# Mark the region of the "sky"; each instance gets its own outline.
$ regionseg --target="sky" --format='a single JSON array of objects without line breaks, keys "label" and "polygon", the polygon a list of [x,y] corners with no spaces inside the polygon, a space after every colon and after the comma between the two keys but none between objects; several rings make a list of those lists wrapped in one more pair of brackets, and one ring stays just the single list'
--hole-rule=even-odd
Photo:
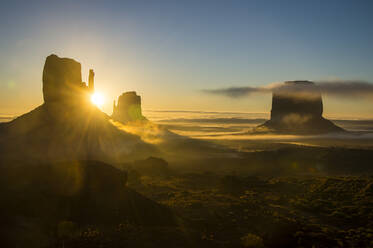
[{"label": "sky", "polygon": [[[271,95],[250,94],[246,97],[232,98],[204,93],[206,89],[217,89],[231,87],[260,87],[276,82],[291,80],[353,80],[373,82],[373,1],[316,0],[310,1],[247,0],[243,1],[160,1],[77,1],[14,1],[1,2],[0,13],[0,114],[18,115],[29,111],[43,103],[42,92],[42,72],[45,58],[53,53],[61,57],[73,58],[81,63],[84,81],[88,81],[88,69],[94,69],[96,90],[102,93],[106,100],[102,109],[110,115],[112,111],[112,102],[124,91],[135,90],[142,97],[143,109],[152,110],[195,110],[206,111],[269,112],[271,107]],[[332,117],[373,118],[373,99],[356,97],[350,98],[324,96],[324,114]]]}]

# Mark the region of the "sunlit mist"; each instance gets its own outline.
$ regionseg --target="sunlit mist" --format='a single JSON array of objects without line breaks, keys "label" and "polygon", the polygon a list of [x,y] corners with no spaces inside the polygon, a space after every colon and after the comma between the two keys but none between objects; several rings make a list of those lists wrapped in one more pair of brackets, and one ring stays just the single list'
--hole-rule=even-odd
[{"label": "sunlit mist", "polygon": [[92,104],[96,105],[97,107],[102,108],[103,104],[105,103],[105,99],[103,95],[99,92],[96,92],[91,95],[91,100]]}]

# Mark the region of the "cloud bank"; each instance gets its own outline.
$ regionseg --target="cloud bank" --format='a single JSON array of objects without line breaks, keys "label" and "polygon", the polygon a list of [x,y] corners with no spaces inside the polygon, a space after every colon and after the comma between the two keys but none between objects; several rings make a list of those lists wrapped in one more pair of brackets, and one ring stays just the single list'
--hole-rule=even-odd
[{"label": "cloud bank", "polygon": [[[316,81],[315,83],[318,87],[322,94],[334,97],[353,98],[362,98],[373,99],[373,83],[365,81],[355,80],[337,80],[333,81]],[[268,85],[259,87],[233,87],[217,89],[206,89],[202,92],[209,94],[220,95],[232,98],[240,98],[245,97],[252,94],[266,94],[271,93],[277,90],[285,91],[291,89],[282,83],[273,83]]]},{"label": "cloud bank", "polygon": [[209,94],[221,95],[234,98],[239,97],[243,97],[249,95],[253,93],[270,93],[273,91],[272,90],[265,87],[228,87],[230,88],[212,89],[206,89],[202,91]]}]

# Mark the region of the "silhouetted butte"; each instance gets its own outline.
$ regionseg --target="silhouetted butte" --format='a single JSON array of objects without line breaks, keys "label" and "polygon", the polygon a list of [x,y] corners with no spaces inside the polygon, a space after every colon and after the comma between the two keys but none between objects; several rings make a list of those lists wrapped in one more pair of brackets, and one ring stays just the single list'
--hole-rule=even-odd
[{"label": "silhouetted butte", "polygon": [[117,105],[116,105],[114,100],[112,119],[119,122],[124,123],[136,121],[143,121],[147,119],[142,115],[141,102],[141,96],[137,95],[135,91],[128,91],[130,92],[126,92],[119,96]]},{"label": "silhouetted butte", "polygon": [[259,126],[254,130],[257,132],[271,132],[278,133],[301,134],[321,134],[335,132],[343,132],[344,130],[322,116],[323,112],[323,105],[321,93],[317,85],[309,81],[287,81],[273,92],[272,102],[271,119]]}]

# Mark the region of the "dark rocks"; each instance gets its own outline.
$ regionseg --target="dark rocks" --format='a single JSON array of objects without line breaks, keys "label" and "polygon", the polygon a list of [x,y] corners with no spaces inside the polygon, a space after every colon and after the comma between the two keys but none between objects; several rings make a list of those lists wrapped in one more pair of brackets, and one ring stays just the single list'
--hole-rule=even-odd
[{"label": "dark rocks", "polygon": [[340,132],[344,130],[328,120],[322,117],[323,109],[323,104],[321,94],[319,88],[313,82],[307,81],[288,81],[274,91],[272,101],[271,119],[258,127],[257,127],[255,131],[260,132],[271,132],[297,134],[318,134],[334,132]]},{"label": "dark rocks", "polygon": [[[43,73],[43,95],[45,103],[62,103],[74,103],[88,98],[85,95],[89,93],[88,88],[84,82],[82,82],[81,68],[81,64],[73,59],[67,58],[61,58],[53,54],[46,58]],[[93,70],[90,74],[91,91],[93,91]]]},{"label": "dark rocks", "polygon": [[115,100],[114,102],[112,118],[113,120],[118,121],[124,123],[135,121],[143,121],[147,119],[142,115],[141,104],[141,97],[137,95],[135,91],[129,91],[131,92],[126,92],[119,96],[117,105],[115,104]]}]

